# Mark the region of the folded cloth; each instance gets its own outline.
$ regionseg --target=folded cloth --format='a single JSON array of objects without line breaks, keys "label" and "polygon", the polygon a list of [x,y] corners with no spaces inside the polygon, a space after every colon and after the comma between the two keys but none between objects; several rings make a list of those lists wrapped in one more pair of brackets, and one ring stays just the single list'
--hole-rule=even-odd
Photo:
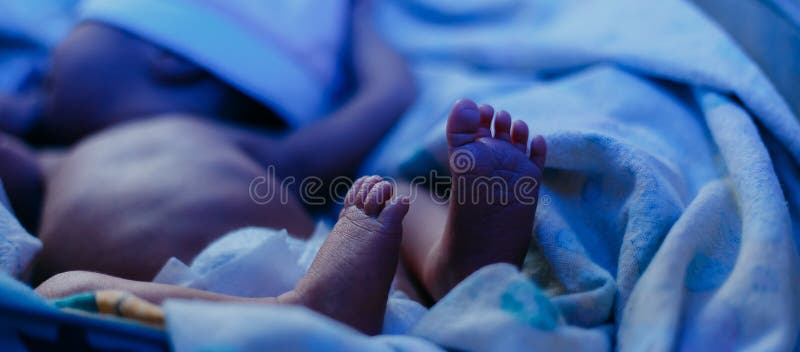
[{"label": "folded cloth", "polygon": [[316,227],[314,232],[308,240],[303,240],[290,236],[286,230],[277,230],[266,228],[245,228],[226,234],[206,247],[188,266],[175,257],[171,258],[153,280],[158,283],[171,284],[224,294],[248,297],[274,297],[291,290],[308,269],[330,229],[326,224],[320,222]]},{"label": "folded cloth", "polygon": [[169,300],[164,304],[167,326],[174,351],[188,351],[226,350],[235,351],[402,351],[415,352],[444,351],[431,343],[421,339],[407,336],[385,336],[369,337],[349,327],[302,307],[275,305],[261,305],[196,301]]},{"label": "folded cloth", "polygon": [[330,106],[330,98],[340,80],[339,52],[345,38],[346,28],[347,1],[341,0],[320,1],[308,0],[254,1],[246,0],[85,0],[79,12],[82,20],[104,22],[131,32],[184,57],[201,66],[222,80],[258,101],[274,109],[292,125],[298,127],[324,114]]},{"label": "folded cloth", "polygon": [[496,264],[482,269],[467,278],[431,309],[405,336],[387,335],[368,337],[342,324],[302,307],[174,300],[168,300],[164,306],[168,329],[176,351],[191,351],[223,348],[227,350],[254,351],[284,350],[303,351],[441,351],[443,347],[453,350],[496,351],[537,350],[607,350],[609,336],[604,331],[586,330],[565,326],[559,312],[540,289],[510,264]]},{"label": "folded cloth", "polygon": [[13,277],[24,280],[36,255],[38,254],[42,247],[41,241],[31,235],[23,228],[10,209],[6,194],[2,186],[2,182],[0,179],[0,271],[1,271]]},{"label": "folded cloth", "polygon": [[566,351],[597,351],[608,350],[609,337],[604,331],[582,329],[566,326],[558,310],[543,292],[525,276],[510,264],[494,264],[477,271],[457,286],[431,309],[414,327],[410,334],[425,338],[451,350],[502,351],[527,350]]}]

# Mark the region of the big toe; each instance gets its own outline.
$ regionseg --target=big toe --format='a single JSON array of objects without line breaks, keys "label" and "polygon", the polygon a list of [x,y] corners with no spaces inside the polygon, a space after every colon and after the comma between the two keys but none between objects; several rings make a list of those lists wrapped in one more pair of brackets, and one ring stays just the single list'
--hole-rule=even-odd
[{"label": "big toe", "polygon": [[481,126],[481,113],[476,103],[468,99],[461,99],[455,103],[448,117],[446,132],[448,143],[450,147],[458,147],[472,142],[478,137],[478,133]]}]

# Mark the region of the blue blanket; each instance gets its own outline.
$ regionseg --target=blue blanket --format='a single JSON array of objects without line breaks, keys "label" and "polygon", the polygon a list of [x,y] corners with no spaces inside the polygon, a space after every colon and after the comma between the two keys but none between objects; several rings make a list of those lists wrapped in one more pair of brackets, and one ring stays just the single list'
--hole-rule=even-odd
[{"label": "blue blanket", "polygon": [[[799,322],[798,240],[800,222],[800,124],[759,68],[710,20],[690,3],[676,0],[560,1],[445,1],[410,0],[389,2],[381,8],[381,22],[386,33],[414,64],[421,93],[419,101],[364,169],[369,172],[411,176],[446,165],[443,127],[446,111],[458,97],[467,97],[505,109],[545,136],[549,147],[544,186],[525,271],[549,293],[568,325],[609,332],[609,344],[623,350],[724,349],[788,350],[796,348]],[[429,136],[422,144],[419,136]]]}]

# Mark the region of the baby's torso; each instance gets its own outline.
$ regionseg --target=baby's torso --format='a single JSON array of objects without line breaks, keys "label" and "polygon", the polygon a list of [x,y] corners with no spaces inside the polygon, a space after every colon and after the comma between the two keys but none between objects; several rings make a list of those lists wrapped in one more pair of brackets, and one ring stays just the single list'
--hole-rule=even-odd
[{"label": "baby's torso", "polygon": [[[39,236],[45,241],[44,265],[54,270],[75,269],[75,265],[62,263],[70,253],[91,257],[92,248],[124,252],[136,247],[147,259],[142,268],[118,274],[130,277],[145,277],[153,274],[171,255],[188,261],[211,241],[229,231],[246,226],[281,226],[250,197],[250,184],[257,177],[265,175],[263,170],[210,126],[183,119],[165,119],[112,129],[87,139],[68,153],[54,170],[47,175],[47,187]],[[89,270],[95,263],[87,262],[77,266]]]}]

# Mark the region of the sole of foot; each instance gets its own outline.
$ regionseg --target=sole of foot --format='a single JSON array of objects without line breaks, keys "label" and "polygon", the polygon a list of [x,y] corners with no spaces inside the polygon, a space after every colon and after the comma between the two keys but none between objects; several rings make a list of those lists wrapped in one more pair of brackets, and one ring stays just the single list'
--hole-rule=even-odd
[{"label": "sole of foot", "polygon": [[428,254],[422,280],[432,297],[437,300],[447,293],[451,288],[475,271],[486,265],[503,262],[521,266],[531,240],[533,223],[546,153],[546,145],[542,136],[535,136],[529,144],[529,128],[523,121],[513,121],[509,113],[505,111],[495,112],[493,107],[486,105],[479,106],[469,100],[460,100],[453,107],[448,118],[446,132],[450,161],[451,185],[448,220],[443,236]]}]

